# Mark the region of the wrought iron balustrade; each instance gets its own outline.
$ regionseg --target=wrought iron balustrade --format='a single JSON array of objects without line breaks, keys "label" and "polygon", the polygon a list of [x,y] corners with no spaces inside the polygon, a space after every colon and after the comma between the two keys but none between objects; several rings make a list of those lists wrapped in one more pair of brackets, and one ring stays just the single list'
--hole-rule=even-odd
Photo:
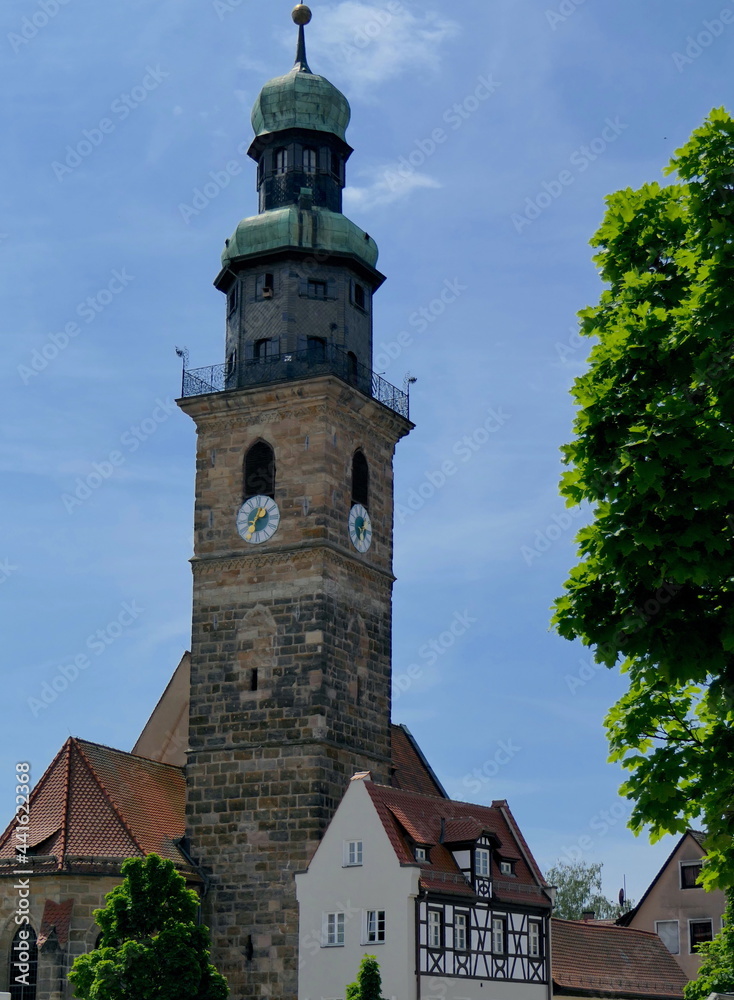
[{"label": "wrought iron balustrade", "polygon": [[352,385],[405,418],[409,418],[409,395],[387,382],[368,367],[357,362],[354,356],[334,346],[326,345],[318,350],[309,349],[279,354],[232,364],[223,364],[192,370],[183,369],[182,397],[211,394],[324,375],[334,375],[348,384]]}]

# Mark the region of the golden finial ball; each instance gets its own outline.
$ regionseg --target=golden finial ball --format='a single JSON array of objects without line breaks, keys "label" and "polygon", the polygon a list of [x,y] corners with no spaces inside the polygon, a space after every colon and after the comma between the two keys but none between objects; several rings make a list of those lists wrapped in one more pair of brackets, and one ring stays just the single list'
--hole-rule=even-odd
[{"label": "golden finial ball", "polygon": [[292,18],[295,24],[300,25],[308,25],[312,19],[312,12],[308,6],[304,4],[299,4],[293,9]]}]

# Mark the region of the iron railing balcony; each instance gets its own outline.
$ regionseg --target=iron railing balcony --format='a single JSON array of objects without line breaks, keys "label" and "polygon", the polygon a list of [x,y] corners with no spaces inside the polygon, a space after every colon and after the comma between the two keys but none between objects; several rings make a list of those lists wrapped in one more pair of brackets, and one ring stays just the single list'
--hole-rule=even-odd
[{"label": "iron railing balcony", "polygon": [[366,366],[358,363],[354,356],[332,345],[326,345],[318,350],[309,349],[284,353],[242,362],[217,365],[183,372],[182,397],[211,394],[324,375],[334,375],[346,383],[352,385],[405,418],[409,420],[409,397],[407,393],[390,384]]}]

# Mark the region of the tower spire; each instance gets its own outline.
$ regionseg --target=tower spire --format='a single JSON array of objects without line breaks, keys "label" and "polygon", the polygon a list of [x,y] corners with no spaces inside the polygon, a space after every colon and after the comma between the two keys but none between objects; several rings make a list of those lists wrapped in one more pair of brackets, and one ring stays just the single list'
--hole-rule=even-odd
[{"label": "tower spire", "polygon": [[312,72],[308,66],[306,54],[305,31],[305,25],[311,22],[312,17],[312,13],[309,7],[304,4],[298,4],[294,9],[292,13],[292,19],[299,27],[299,31],[295,63],[294,66],[298,71],[310,74]]}]

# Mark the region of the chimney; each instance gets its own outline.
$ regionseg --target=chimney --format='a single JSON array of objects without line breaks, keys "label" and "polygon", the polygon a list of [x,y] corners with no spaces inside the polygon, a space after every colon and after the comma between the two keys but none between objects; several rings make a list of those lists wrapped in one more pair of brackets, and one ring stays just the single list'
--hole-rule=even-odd
[{"label": "chimney", "polygon": [[584,910],[581,917],[582,921],[587,922],[595,920],[595,910]]}]

